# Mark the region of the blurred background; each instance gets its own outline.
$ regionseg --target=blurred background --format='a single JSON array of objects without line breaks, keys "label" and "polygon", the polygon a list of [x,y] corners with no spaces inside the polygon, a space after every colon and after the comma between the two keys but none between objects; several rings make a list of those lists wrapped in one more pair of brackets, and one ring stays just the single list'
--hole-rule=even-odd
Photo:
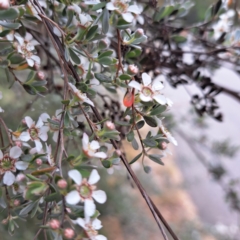
[{"label": "blurred background", "polygon": [[[238,191],[238,181],[240,165],[238,148],[239,144],[240,129],[239,125],[240,119],[239,102],[221,93],[217,98],[225,117],[222,123],[209,118],[199,118],[192,109],[187,91],[195,92],[194,88],[185,89],[179,86],[177,90],[166,84],[165,93],[174,103],[170,111],[165,117],[169,128],[179,143],[178,147],[170,149],[173,154],[164,159],[165,166],[158,165],[150,161],[146,163],[153,169],[148,175],[144,172],[140,163],[136,162],[132,166],[143,185],[163,215],[173,228],[181,240],[235,240],[240,239],[239,224],[239,212],[233,202],[229,201],[229,194],[234,194],[234,191]],[[108,198],[107,203],[97,207],[101,213],[100,219],[104,222],[102,233],[107,236],[109,240],[131,240],[135,239],[142,240],[157,240],[162,239],[156,224],[146,204],[142,198],[138,190],[134,187],[123,166],[118,166],[111,175],[108,170],[102,169],[99,189],[106,191]],[[3,118],[8,120],[7,125],[13,129],[24,116],[30,116],[36,120],[41,112],[46,112],[51,116],[59,107],[60,97],[56,95],[46,96],[43,100],[38,97],[27,95],[15,84],[12,90],[0,88],[4,95],[0,105],[5,111]],[[27,222],[18,221],[20,226],[25,230],[16,232],[14,236],[9,236],[4,226],[0,224],[1,240],[16,239],[33,239],[34,234],[38,228],[30,217]],[[239,76],[229,69],[223,67],[214,72],[214,82],[240,90]],[[186,19],[190,24],[203,19],[207,8],[214,1],[206,0],[195,0],[195,5]],[[139,152],[133,150],[126,141],[124,145],[128,159],[133,159]],[[226,171],[224,180],[219,180],[219,174]],[[226,188],[226,183],[232,182],[232,189]],[[7,80],[2,77],[0,81],[5,86]],[[143,127],[142,132],[146,134],[149,129]],[[2,221],[5,215],[4,211],[0,216]],[[159,1],[160,6],[164,1]]]}]

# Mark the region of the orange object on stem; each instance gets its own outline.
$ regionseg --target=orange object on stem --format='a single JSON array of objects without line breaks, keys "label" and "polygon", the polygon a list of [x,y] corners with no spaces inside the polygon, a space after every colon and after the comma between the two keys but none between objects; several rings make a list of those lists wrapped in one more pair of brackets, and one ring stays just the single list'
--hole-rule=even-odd
[{"label": "orange object on stem", "polygon": [[127,91],[123,99],[123,103],[125,107],[131,107],[133,105],[134,101],[134,89],[131,91],[127,90]]}]

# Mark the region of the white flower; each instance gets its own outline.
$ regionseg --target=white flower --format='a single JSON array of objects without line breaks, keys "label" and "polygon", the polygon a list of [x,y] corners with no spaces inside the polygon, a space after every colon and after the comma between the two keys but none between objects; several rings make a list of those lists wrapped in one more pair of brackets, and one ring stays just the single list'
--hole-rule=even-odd
[{"label": "white flower", "polygon": [[20,140],[24,141],[28,142],[27,141],[31,140],[35,142],[35,144],[37,152],[41,151],[42,147],[42,144],[40,140],[45,141],[48,139],[47,131],[48,133],[49,128],[48,126],[44,126],[44,124],[41,118],[40,117],[36,125],[32,118],[27,116],[26,118],[25,116],[25,120],[28,127],[28,130],[24,132],[22,132],[20,136]]},{"label": "white flower", "polygon": [[22,38],[17,32],[14,36],[18,41],[17,49],[20,54],[25,58],[29,66],[33,67],[35,62],[38,64],[40,64],[40,60],[39,56],[33,54],[32,51],[35,50],[35,46],[40,44],[35,40],[34,40],[31,34],[27,32],[25,38]]},{"label": "white flower", "polygon": [[85,133],[83,133],[82,145],[83,151],[84,152],[86,156],[90,157],[105,158],[107,157],[106,153],[102,152],[96,152],[96,150],[100,148],[99,142],[94,140],[90,142],[89,143],[89,138],[87,134]]},{"label": "white flower", "polygon": [[98,170],[93,169],[91,173],[88,180],[86,179],[82,179],[82,177],[79,171],[74,169],[68,172],[69,177],[76,183],[75,187],[77,188],[66,195],[66,202],[73,205],[78,203],[80,202],[84,202],[84,213],[85,217],[90,217],[95,213],[96,207],[94,203],[93,199],[102,204],[106,201],[106,194],[104,191],[100,190],[95,190],[95,186],[93,184],[97,183],[99,181],[100,177],[97,171]]},{"label": "white flower", "polygon": [[116,11],[117,13],[122,15],[123,19],[127,22],[133,22],[134,18],[134,16],[133,14],[139,15],[142,11],[137,5],[129,5],[127,0],[111,0],[111,2],[107,3],[106,8],[111,11]]},{"label": "white flower", "polygon": [[46,122],[48,124],[49,128],[50,131],[53,132],[53,138],[51,138],[55,141],[53,142],[57,142],[59,134],[59,130],[61,117],[61,113],[64,111],[61,109],[59,109],[55,111],[55,116],[52,117],[51,120],[52,120],[57,123],[56,124],[48,122],[47,119],[51,119],[49,118],[51,117],[46,113],[41,114],[40,117],[43,121],[44,122]]},{"label": "white flower", "polygon": [[232,10],[228,10],[226,13],[222,14],[219,16],[220,20],[217,23],[213,25],[214,35],[214,39],[219,39],[223,33],[225,33],[229,32],[232,24],[232,19],[235,14],[236,13]]},{"label": "white flower", "polygon": [[68,83],[72,90],[74,94],[80,102],[85,102],[92,106],[94,106],[94,103],[89,99],[85,93],[83,93],[74,86],[73,84],[69,83]]},{"label": "white flower", "polygon": [[90,222],[89,220],[85,220],[82,218],[78,218],[74,221],[72,222],[76,223],[84,229],[86,236],[87,234],[88,239],[93,240],[107,240],[107,238],[105,236],[101,235],[99,235],[97,230],[101,229],[102,227],[101,221],[98,219],[94,219],[94,220]]},{"label": "white flower", "polygon": [[162,122],[159,118],[155,117],[155,119],[157,122],[158,126],[161,130],[164,135],[169,141],[170,142],[174,144],[176,147],[178,144],[176,140],[167,129],[163,126]]},{"label": "white flower", "polygon": [[143,84],[139,84],[138,82],[134,80],[129,83],[129,86],[136,89],[140,91],[140,99],[145,102],[148,102],[153,100],[153,99],[157,101],[159,104],[163,105],[167,103],[167,100],[159,91],[164,88],[164,86],[161,81],[160,81],[157,79],[152,82],[151,78],[147,73],[143,73],[142,76],[142,78]]},{"label": "white flower", "polygon": [[26,170],[28,166],[28,163],[21,161],[17,161],[20,156],[21,156],[22,152],[21,148],[14,146],[8,151],[10,152],[3,155],[2,151],[0,149],[0,174],[3,175],[3,183],[9,186],[13,184],[15,180],[15,175],[11,172],[15,172],[17,170],[15,169],[22,170]]}]

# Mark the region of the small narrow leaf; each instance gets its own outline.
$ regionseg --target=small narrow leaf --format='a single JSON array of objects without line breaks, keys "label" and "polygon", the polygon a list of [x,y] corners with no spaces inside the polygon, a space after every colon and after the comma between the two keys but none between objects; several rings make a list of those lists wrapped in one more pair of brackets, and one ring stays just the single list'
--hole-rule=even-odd
[{"label": "small narrow leaf", "polygon": [[142,152],[139,154],[130,161],[129,164],[133,164],[135,162],[142,156]]},{"label": "small narrow leaf", "polygon": [[165,165],[164,164],[161,160],[162,155],[155,154],[151,154],[147,156],[150,157],[148,158],[155,162],[161,165]]},{"label": "small narrow leaf", "polygon": [[145,116],[143,117],[145,121],[149,126],[153,127],[157,127],[157,123],[155,119],[153,117]]}]

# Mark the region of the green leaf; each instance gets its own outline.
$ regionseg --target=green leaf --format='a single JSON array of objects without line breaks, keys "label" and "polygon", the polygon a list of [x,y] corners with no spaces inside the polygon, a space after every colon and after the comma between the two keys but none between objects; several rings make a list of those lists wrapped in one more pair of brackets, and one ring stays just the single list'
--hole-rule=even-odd
[{"label": "green leaf", "polygon": [[70,125],[70,117],[68,112],[65,112],[64,119],[64,125],[65,127],[69,127]]},{"label": "green leaf", "polygon": [[164,112],[167,108],[168,107],[164,105],[160,105],[156,107],[151,110],[150,115],[158,115]]},{"label": "green leaf", "polygon": [[139,146],[135,138],[133,138],[132,143],[132,147],[136,150],[140,149],[139,148]]},{"label": "green leaf", "polygon": [[74,10],[70,9],[68,9],[67,12],[67,18],[68,20],[66,24],[66,27],[68,27],[72,22],[74,14]]},{"label": "green leaf", "polygon": [[19,10],[18,12],[17,8],[9,8],[5,10],[0,10],[0,20],[13,20],[17,18],[18,18],[19,14]]},{"label": "green leaf", "polygon": [[70,57],[73,62],[77,65],[79,65],[81,63],[80,59],[74,51],[70,48],[68,49],[69,51]]},{"label": "green leaf", "polygon": [[112,82],[111,78],[101,73],[95,73],[95,78],[101,82],[105,82],[109,83]]},{"label": "green leaf", "polygon": [[103,65],[111,65],[112,63],[112,58],[108,57],[103,57],[99,59],[98,58],[98,62]]},{"label": "green leaf", "polygon": [[150,173],[151,171],[151,167],[147,166],[144,166],[144,169],[145,173]]},{"label": "green leaf", "polygon": [[218,0],[215,4],[214,3],[211,10],[212,16],[213,17],[218,13],[220,8],[221,8],[222,4],[222,0]]},{"label": "green leaf", "polygon": [[161,165],[165,165],[164,164],[161,160],[162,155],[155,154],[151,154],[147,156],[150,157],[148,158],[155,162]]},{"label": "green leaf", "polygon": [[0,37],[4,37],[8,35],[10,32],[10,30],[4,30],[0,33]]},{"label": "green leaf", "polygon": [[37,93],[36,89],[30,85],[26,84],[23,84],[23,89],[24,87],[25,91],[31,95],[36,95]]},{"label": "green leaf", "polygon": [[55,192],[51,194],[46,197],[45,198],[46,203],[47,202],[56,201],[58,202],[60,200],[61,196],[58,192]]},{"label": "green leaf", "polygon": [[106,168],[110,168],[112,164],[111,163],[111,162],[107,160],[103,160],[102,163],[102,165]]},{"label": "green leaf", "polygon": [[147,147],[156,147],[157,146],[157,142],[152,139],[144,139],[143,142]]},{"label": "green leaf", "polygon": [[108,31],[109,29],[109,12],[107,8],[106,7],[103,11],[102,24],[102,30],[105,35]]},{"label": "green leaf", "polygon": [[106,2],[102,2],[94,5],[93,4],[92,11],[95,11],[103,8],[104,6],[105,8]]},{"label": "green leaf", "polygon": [[124,126],[130,126],[132,125],[128,122],[120,121],[115,121],[116,126],[117,125]]},{"label": "green leaf", "polygon": [[6,22],[0,21],[0,25],[8,29],[17,29],[22,25],[20,23],[16,23]]},{"label": "green leaf", "polygon": [[30,174],[26,174],[27,177],[31,180],[36,181],[40,181],[40,179]]},{"label": "green leaf", "polygon": [[68,47],[65,47],[64,54],[64,56],[67,62],[70,60]]},{"label": "green leaf", "polygon": [[126,74],[123,74],[119,76],[119,79],[122,80],[131,80],[132,77],[130,75]]},{"label": "green leaf", "polygon": [[36,72],[31,70],[30,73],[29,73],[27,78],[25,84],[29,84],[30,82],[34,80],[36,73]]},{"label": "green leaf", "polygon": [[127,135],[127,139],[130,143],[133,139],[134,137],[134,132],[132,131],[130,131]]},{"label": "green leaf", "polygon": [[172,40],[177,43],[183,43],[187,41],[187,38],[183,36],[179,35],[173,35],[175,36],[171,36]]},{"label": "green leaf", "polygon": [[92,38],[92,36],[93,38],[96,33],[97,33],[98,27],[98,25],[95,25],[91,27],[87,33],[86,38],[88,40]]},{"label": "green leaf", "polygon": [[70,101],[71,100],[62,100],[61,103],[65,105],[69,105]]},{"label": "green leaf", "polygon": [[108,51],[102,53],[98,56],[98,60],[99,59],[103,57],[107,57],[112,55],[113,53],[113,51],[112,50],[108,50]]},{"label": "green leaf", "polygon": [[145,116],[143,117],[145,121],[149,126],[153,127],[157,127],[157,123],[155,119],[153,117]]},{"label": "green leaf", "polygon": [[36,204],[36,202],[31,202],[20,211],[19,216],[25,216],[33,209]]},{"label": "green leaf", "polygon": [[174,11],[175,7],[171,5],[163,7],[160,11],[156,12],[155,16],[154,17],[154,21],[158,21],[157,22],[164,18],[165,17],[169,16],[173,11]]},{"label": "green leaf", "polygon": [[129,164],[133,164],[135,162],[142,156],[142,152],[139,154],[130,161]]},{"label": "green leaf", "polygon": [[126,29],[130,27],[131,27],[132,23],[129,23],[125,21],[125,20],[120,18],[117,23],[117,28],[120,29]]},{"label": "green leaf", "polygon": [[25,60],[20,54],[16,53],[11,53],[13,54],[10,54],[7,58],[10,60],[11,64],[18,64],[18,65],[24,62]]},{"label": "green leaf", "polygon": [[142,120],[136,123],[136,127],[137,129],[141,129],[145,124],[146,123]]}]

